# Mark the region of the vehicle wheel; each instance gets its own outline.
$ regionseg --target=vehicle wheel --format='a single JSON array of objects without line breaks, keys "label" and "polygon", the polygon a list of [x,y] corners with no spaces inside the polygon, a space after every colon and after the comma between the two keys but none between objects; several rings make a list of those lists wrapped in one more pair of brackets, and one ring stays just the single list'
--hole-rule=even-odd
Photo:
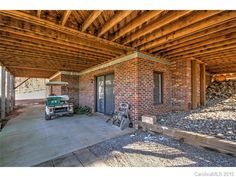
[{"label": "vehicle wheel", "polygon": [[51,116],[50,116],[45,113],[45,120],[51,120]]}]

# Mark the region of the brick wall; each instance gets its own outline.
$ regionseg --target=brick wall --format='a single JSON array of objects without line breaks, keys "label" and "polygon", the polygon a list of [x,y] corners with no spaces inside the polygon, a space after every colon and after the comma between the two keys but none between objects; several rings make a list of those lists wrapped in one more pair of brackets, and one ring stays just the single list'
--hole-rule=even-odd
[{"label": "brick wall", "polygon": [[[114,73],[114,84],[115,106],[116,111],[120,102],[129,102],[131,107],[130,114],[133,120],[137,120],[141,118],[141,115],[146,114],[157,114],[171,110],[170,103],[170,90],[171,86],[170,79],[170,73],[168,65],[158,63],[150,60],[144,59],[134,58],[134,59],[127,61],[105,68],[91,72],[81,76],[79,80],[80,84],[79,86],[80,90],[79,95],[79,104],[84,106],[85,105],[89,106],[95,111],[95,93],[96,76],[97,76],[109,73]],[[154,82],[153,73],[154,71],[163,72],[164,80],[164,89],[163,87],[164,95],[164,100],[163,104],[158,105],[154,105],[153,96]]]},{"label": "brick wall", "polygon": [[180,60],[182,59],[178,60],[171,61],[171,67],[170,65],[171,73],[172,93],[171,100],[172,106],[172,110],[175,111],[187,111],[191,109],[191,61],[189,60]]},{"label": "brick wall", "polygon": [[[70,98],[70,101],[76,106],[78,106],[79,102],[79,76],[69,75],[59,74],[61,75],[59,75],[49,81],[57,81],[68,82],[68,87],[54,86],[52,88],[52,93],[58,95],[68,94]],[[68,92],[67,90],[68,88]]]},{"label": "brick wall", "polygon": [[79,105],[79,76],[73,75],[61,75],[61,81],[66,82],[68,82],[68,87],[62,87],[61,93],[64,94],[68,94],[70,98],[70,101],[73,102],[75,107]]},{"label": "brick wall", "polygon": [[81,76],[80,75],[79,84],[79,91],[79,103],[82,107],[86,105],[92,108],[93,112],[95,111],[95,106],[96,98],[95,93],[96,95],[96,76],[103,75],[110,73],[114,73],[114,86],[113,90],[115,97],[115,109],[116,111],[120,102],[129,102],[131,107],[131,111],[130,112],[132,117],[136,117],[137,116],[136,112],[137,112],[136,104],[135,103],[137,99],[137,94],[136,96],[135,91],[137,88],[137,65],[138,59],[135,59],[124,62],[105,68],[94,71]]},{"label": "brick wall", "polygon": [[[139,59],[138,66],[138,115],[139,119],[142,115],[148,114],[151,114],[156,115],[164,112],[168,112],[171,111],[171,102],[170,98],[171,94],[171,76],[170,72],[169,65],[163,64],[148,60],[144,59]],[[163,103],[161,104],[155,104],[154,101],[154,76],[153,78],[154,71],[163,73]]]},{"label": "brick wall", "polygon": [[[48,89],[49,95],[53,94],[57,95],[61,95],[61,87],[59,86],[52,86],[51,89],[48,87],[49,91]],[[59,75],[54,78],[49,81],[55,81],[53,82],[60,81],[61,81],[61,75]]]}]

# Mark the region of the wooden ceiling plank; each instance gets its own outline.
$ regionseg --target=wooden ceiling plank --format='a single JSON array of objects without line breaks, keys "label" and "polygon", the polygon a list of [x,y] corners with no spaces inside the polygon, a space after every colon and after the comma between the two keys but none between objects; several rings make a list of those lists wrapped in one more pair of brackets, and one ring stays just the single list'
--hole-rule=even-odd
[{"label": "wooden ceiling plank", "polygon": [[191,54],[185,55],[181,55],[177,57],[178,56],[172,57],[174,56],[169,57],[169,59],[174,59],[178,58],[183,59],[194,57],[197,57],[201,55],[204,57],[204,54],[206,54],[218,52],[224,51],[230,49],[235,49],[236,47],[236,45],[234,44],[232,44],[230,45],[217,47],[217,48],[210,50],[205,50],[200,52],[196,52]]},{"label": "wooden ceiling plank", "polygon": [[225,45],[226,44],[230,43],[230,41],[235,39],[236,37],[236,30],[234,30],[234,32],[224,35],[220,36],[217,38],[215,37],[210,40],[209,39],[199,42],[195,42],[197,43],[190,44],[184,47],[183,46],[179,48],[171,50],[166,52],[168,54],[166,55],[178,54],[189,51],[194,51],[195,49],[204,48],[208,48],[208,46],[215,46],[215,44]]},{"label": "wooden ceiling plank", "polygon": [[187,15],[193,11],[189,11],[185,10],[187,11],[177,11],[175,12],[171,11],[164,16],[159,19],[158,19],[154,22],[152,24],[148,24],[148,25],[142,28],[136,32],[125,38],[123,44],[127,44],[141,37],[166,25],[186,15]]},{"label": "wooden ceiling plank", "polygon": [[183,55],[192,54],[190,53],[200,52],[204,50],[209,50],[220,47],[229,45],[234,44],[236,43],[236,38],[234,38],[232,39],[214,43],[213,44],[205,45],[204,47],[204,45],[200,47],[189,49],[191,50],[181,51],[183,52],[179,51],[175,52],[175,51],[172,53],[167,53],[166,57],[167,56],[176,57]]},{"label": "wooden ceiling plank", "polygon": [[149,20],[150,20],[155,17],[156,17],[162,13],[164,11],[160,11],[154,10],[155,11],[151,11],[145,12],[130,22],[118,31],[114,34],[116,35],[110,40],[113,41],[114,41],[123,36],[127,33],[131,31],[141,25]]},{"label": "wooden ceiling plank", "polygon": [[[208,13],[212,13],[213,17],[203,20],[198,23],[193,23],[195,24],[188,26],[190,27],[185,27],[185,28],[174,33],[169,34],[151,42],[141,47],[140,48],[141,51],[150,49],[160,45],[167,41],[175,40],[187,34],[192,34],[202,30],[204,30],[207,28],[209,28],[218,24],[223,23],[228,20],[232,19],[236,19],[236,11],[228,11],[220,13],[221,11],[211,11]],[[214,14],[213,12],[214,12],[216,13]]]},{"label": "wooden ceiling plank", "polygon": [[107,58],[111,58],[116,56],[114,55],[106,54],[102,54],[89,51],[85,50],[86,49],[81,50],[75,49],[71,47],[60,45],[56,45],[47,41],[42,41],[35,39],[33,41],[26,37],[20,36],[15,35],[14,37],[12,33],[10,36],[6,36],[0,35],[3,40],[10,40],[17,43],[17,41],[21,42],[26,45],[37,45],[41,47],[46,47],[50,49],[56,49],[60,51],[68,50],[66,51],[76,54],[76,55],[81,54],[91,56],[95,58],[98,57]]},{"label": "wooden ceiling plank", "polygon": [[88,27],[92,24],[103,11],[101,10],[94,10],[90,15],[85,21],[82,26],[82,27],[81,31],[84,32],[86,31]]},{"label": "wooden ceiling plank", "polygon": [[53,48],[43,46],[39,46],[25,42],[20,42],[2,38],[1,41],[3,45],[7,45],[7,47],[11,47],[14,46],[18,49],[28,49],[30,51],[35,50],[33,51],[38,51],[51,53],[57,55],[71,57],[76,57],[74,58],[80,57],[84,57],[89,60],[97,60],[106,61],[108,59],[112,59],[109,57],[101,57],[90,55],[85,54],[81,53],[67,53],[66,51],[62,50],[56,50]]},{"label": "wooden ceiling plank", "polygon": [[195,40],[190,40],[181,44],[172,46],[171,48],[171,46],[165,49],[159,50],[157,53],[157,48],[155,48],[151,50],[148,51],[151,53],[160,54],[164,52],[165,53],[169,52],[170,51],[177,50],[183,48],[200,44],[205,42],[207,43],[211,43],[212,40],[217,41],[217,40],[219,41],[223,39],[223,38],[227,38],[228,35],[230,39],[230,34],[235,32],[236,30],[236,25],[235,27],[224,30],[214,33],[197,38],[193,39]]},{"label": "wooden ceiling plank", "polygon": [[94,36],[89,34],[78,31],[74,29],[56,24],[52,22],[29,15],[19,11],[12,10],[10,11],[0,11],[0,14],[6,16],[16,19],[29,22],[30,23],[48,28],[53,30],[58,31],[79,37],[80,37],[86,40],[91,40],[95,42],[112,46],[123,50],[130,51],[134,51],[134,49],[133,48],[118,44],[111,41]]},{"label": "wooden ceiling plank", "polygon": [[219,33],[221,33],[227,30],[231,30],[229,29],[232,28],[236,27],[236,21],[234,20],[230,21],[228,21],[219,25],[211,27],[211,28],[195,33],[188,35],[188,34],[183,37],[180,38],[176,40],[169,42],[168,41],[164,43],[161,45],[149,50],[150,53],[153,53],[159,51],[165,50],[171,48],[177,48],[180,46],[184,46],[185,44],[187,45],[192,42],[192,44],[195,40],[199,40],[205,37],[218,34]]},{"label": "wooden ceiling plank", "polygon": [[103,35],[113,27],[124,19],[128,16],[134,11],[131,10],[126,10],[118,12],[115,16],[114,14],[114,16],[111,20],[105,23],[105,24],[100,31],[98,35],[98,37],[101,37]]},{"label": "wooden ceiling plank", "polygon": [[71,14],[72,10],[66,10],[64,13],[61,24],[62,26],[66,26],[65,25],[68,19]]},{"label": "wooden ceiling plank", "polygon": [[[86,50],[97,53],[110,54],[116,55],[117,56],[121,54],[120,52],[113,50],[105,48],[102,46],[96,46],[91,43],[87,43],[85,44],[86,46],[83,45],[83,42],[79,41],[78,42],[77,44],[67,41],[64,41],[57,38],[58,39],[54,39],[46,37],[42,34],[43,35],[36,34],[30,31],[26,30],[23,31],[23,30],[12,28],[5,25],[4,26],[0,25],[0,31],[6,31],[6,32],[15,34],[21,36],[28,37],[34,39],[42,40],[42,41],[55,43],[61,45],[67,46],[68,47],[72,47],[84,50]],[[92,47],[89,47],[90,46]]]}]

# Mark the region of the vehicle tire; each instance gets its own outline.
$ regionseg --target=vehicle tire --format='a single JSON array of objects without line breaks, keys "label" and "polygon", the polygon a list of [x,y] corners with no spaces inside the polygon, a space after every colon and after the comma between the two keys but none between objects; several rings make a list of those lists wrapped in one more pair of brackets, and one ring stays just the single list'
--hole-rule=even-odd
[{"label": "vehicle tire", "polygon": [[45,120],[51,120],[51,116],[47,115],[45,111]]}]

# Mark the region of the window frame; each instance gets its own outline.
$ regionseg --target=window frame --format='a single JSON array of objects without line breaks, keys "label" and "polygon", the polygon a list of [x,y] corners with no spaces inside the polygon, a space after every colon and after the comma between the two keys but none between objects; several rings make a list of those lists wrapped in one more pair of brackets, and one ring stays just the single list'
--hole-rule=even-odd
[{"label": "window frame", "polygon": [[[153,84],[154,82],[153,86],[154,84],[153,93],[153,99],[154,105],[159,105],[163,104],[164,100],[164,94],[163,90],[164,91],[163,87],[164,81],[164,73],[162,72],[154,71],[153,74]],[[155,75],[161,75],[161,88],[160,86],[161,90],[161,100],[160,102],[158,101],[157,100],[156,94],[157,96],[156,92],[155,94],[156,88],[155,90],[156,86],[156,82]]]}]

